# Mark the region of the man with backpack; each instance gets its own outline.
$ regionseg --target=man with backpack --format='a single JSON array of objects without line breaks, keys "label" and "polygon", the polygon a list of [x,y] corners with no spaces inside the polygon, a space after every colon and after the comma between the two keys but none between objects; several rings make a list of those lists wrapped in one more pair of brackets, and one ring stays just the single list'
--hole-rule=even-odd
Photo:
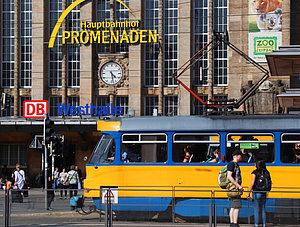
[{"label": "man with backpack", "polygon": [[269,172],[266,168],[266,165],[264,160],[256,160],[256,165],[255,163],[256,168],[257,169],[252,172],[252,177],[251,184],[249,188],[249,192],[247,197],[249,198],[252,190],[253,190],[254,208],[254,226],[257,227],[259,226],[259,215],[261,212],[262,216],[263,227],[267,226],[266,225],[266,214],[265,210],[266,196],[266,192],[271,190],[271,177]]},{"label": "man with backpack", "polygon": [[229,197],[232,201],[230,213],[230,227],[234,227],[239,226],[237,222],[238,221],[239,211],[242,207],[241,198],[242,191],[244,190],[242,186],[241,185],[242,180],[241,176],[241,172],[240,168],[238,164],[242,159],[242,152],[238,149],[233,152],[233,160],[227,164],[227,176],[229,183],[227,186],[227,190],[230,191],[234,191],[236,195],[232,196],[233,192],[232,194],[228,193]]}]

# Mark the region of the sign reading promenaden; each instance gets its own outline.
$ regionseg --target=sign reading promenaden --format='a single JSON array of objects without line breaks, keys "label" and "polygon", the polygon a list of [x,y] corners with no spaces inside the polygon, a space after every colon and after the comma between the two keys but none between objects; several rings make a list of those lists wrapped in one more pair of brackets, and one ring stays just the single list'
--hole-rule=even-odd
[{"label": "sign reading promenaden", "polygon": [[[62,38],[62,43],[66,44],[68,40],[71,44],[82,44],[101,43],[105,44],[112,43],[126,43],[130,44],[141,43],[145,43],[158,42],[158,37],[157,30],[143,30],[139,29],[140,25],[140,20],[132,21],[121,21],[123,22],[116,21],[110,22],[106,21],[98,22],[91,22],[83,20],[81,23],[81,27],[82,31],[63,31]],[[48,47],[53,48],[59,29],[63,21],[72,10],[77,6],[87,0],[76,0],[62,13],[57,22],[53,30],[50,38]],[[129,7],[120,0],[115,0],[122,5],[134,16],[133,12],[131,11]]]},{"label": "sign reading promenaden", "polygon": [[[113,22],[104,21],[100,22],[95,22],[81,21],[81,28],[84,30],[80,32],[78,31],[63,31],[62,38],[62,44],[65,44],[69,40],[73,44],[90,44],[95,42],[98,43],[108,44],[109,43],[131,43],[129,44],[140,43],[157,42],[157,30],[152,31],[150,30],[137,30],[140,24],[140,21],[134,21],[130,22],[126,20],[125,22],[121,22],[117,21]],[[119,29],[120,28],[129,28],[122,30],[115,30],[115,28]],[[102,30],[105,29],[112,29],[110,30]],[[137,29],[131,29],[135,27]]]}]

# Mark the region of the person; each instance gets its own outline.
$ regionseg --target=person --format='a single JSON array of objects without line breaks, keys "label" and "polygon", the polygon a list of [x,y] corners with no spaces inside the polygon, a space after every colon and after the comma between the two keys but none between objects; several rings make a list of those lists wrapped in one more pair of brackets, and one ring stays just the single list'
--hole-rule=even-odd
[{"label": "person", "polygon": [[191,146],[190,145],[186,145],[184,148],[185,157],[184,155],[183,163],[188,163],[190,161],[191,155]]},{"label": "person", "polygon": [[78,189],[81,189],[82,187],[82,182],[83,178],[81,169],[79,169],[79,168],[76,164],[75,169],[75,171],[77,171],[79,179],[78,182]]},{"label": "person", "polygon": [[52,178],[52,174],[50,168],[51,167],[48,167],[47,172],[47,210],[52,211],[53,209],[51,208],[51,204],[54,200],[54,190],[52,189],[53,183]]},{"label": "person", "polygon": [[[65,181],[65,184],[68,180],[70,184],[69,185],[69,189],[78,189],[78,185],[79,177],[77,171],[75,171],[75,169],[74,165],[71,165],[70,170],[68,173],[67,178]],[[70,199],[73,195],[73,191],[74,193],[74,195],[77,196],[77,190],[71,190],[69,191]]]},{"label": "person", "polygon": [[1,176],[5,176],[4,177],[7,181],[9,176],[7,175],[9,174],[8,169],[6,164],[5,164],[2,169],[2,170]]},{"label": "person", "polygon": [[221,159],[219,158],[221,157],[220,148],[216,148],[213,153],[215,157],[216,158],[212,159],[211,158],[206,161],[203,161],[203,163],[219,163]]},{"label": "person", "polygon": [[[241,172],[240,168],[238,164],[242,159],[242,152],[238,149],[236,149],[233,153],[233,160],[227,164],[227,175],[228,179],[230,182],[227,188],[228,189],[231,184],[235,185],[235,186],[239,191],[243,191],[244,190],[242,186],[241,185],[242,181]],[[230,226],[233,227],[239,226],[237,222],[238,222],[239,211],[242,207],[241,198],[241,196],[236,196],[234,197],[230,197],[228,198],[232,201],[231,205],[230,216]]]},{"label": "person", "polygon": [[296,143],[295,146],[294,150],[293,148],[294,154],[294,158],[293,163],[300,163],[300,143]]},{"label": "person", "polygon": [[56,167],[54,172],[53,173],[54,180],[53,189],[58,189],[58,185],[59,171],[58,167]]},{"label": "person", "polygon": [[66,168],[64,168],[63,167],[62,172],[60,172],[58,181],[60,190],[60,197],[62,200],[63,196],[63,190],[65,193],[65,197],[64,197],[66,200],[67,196],[67,190],[66,190],[68,187],[66,181],[68,174],[66,171]]},{"label": "person", "polygon": [[20,165],[18,162],[16,165],[16,169],[14,171],[12,175],[12,177],[14,180],[14,186],[17,186],[17,189],[22,190],[24,188],[25,182],[25,174],[24,170],[22,170],[20,169]]},{"label": "person", "polygon": [[266,165],[264,160],[256,160],[255,167],[257,168],[251,173],[252,177],[251,182],[248,193],[247,198],[250,198],[251,192],[252,190],[253,192],[254,206],[254,226],[257,227],[259,226],[259,215],[261,212],[262,216],[263,227],[267,226],[266,225],[266,214],[265,210],[266,198],[266,192],[254,192],[258,190],[257,187],[257,180],[258,176],[263,174],[266,173],[270,175],[270,174],[266,168]]}]

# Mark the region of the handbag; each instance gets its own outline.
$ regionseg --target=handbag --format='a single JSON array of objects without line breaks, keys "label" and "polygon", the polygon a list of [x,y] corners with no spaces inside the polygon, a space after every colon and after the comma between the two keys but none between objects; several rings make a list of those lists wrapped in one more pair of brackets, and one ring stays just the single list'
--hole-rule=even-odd
[{"label": "handbag", "polygon": [[229,183],[227,187],[227,193],[228,197],[240,197],[243,193],[243,191],[239,191],[237,187],[237,186],[232,183]]}]

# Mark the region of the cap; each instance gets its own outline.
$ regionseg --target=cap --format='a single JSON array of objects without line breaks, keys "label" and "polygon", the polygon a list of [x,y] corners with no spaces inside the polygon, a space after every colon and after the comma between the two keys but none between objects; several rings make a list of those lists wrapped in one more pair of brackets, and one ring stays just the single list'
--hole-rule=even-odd
[{"label": "cap", "polygon": [[242,153],[238,148],[237,150],[234,150],[233,154],[232,152],[232,156],[238,155],[242,155]]}]

